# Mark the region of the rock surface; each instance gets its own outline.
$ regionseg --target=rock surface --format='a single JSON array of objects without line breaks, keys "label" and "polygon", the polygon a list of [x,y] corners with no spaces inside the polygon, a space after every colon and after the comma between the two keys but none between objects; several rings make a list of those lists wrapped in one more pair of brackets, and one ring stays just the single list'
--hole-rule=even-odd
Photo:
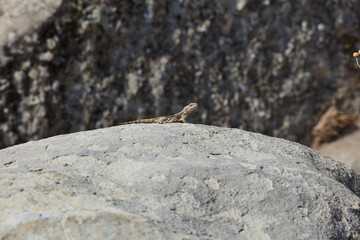
[{"label": "rock surface", "polygon": [[[301,0],[285,1],[212,0],[104,1],[76,0],[69,1],[49,0],[2,0],[0,4],[0,26],[4,26],[5,16],[11,14],[9,31],[0,36],[5,39],[3,49],[4,56],[7,60],[0,69],[0,148],[27,141],[60,134],[115,125],[122,121],[173,113],[190,102],[199,102],[200,113],[196,118],[196,122],[240,128],[309,144],[311,140],[310,131],[334,99],[351,101],[352,111],[359,113],[360,105],[360,73],[351,54],[359,48],[360,1],[336,0],[305,1]],[[28,32],[20,30],[27,25]]]},{"label": "rock surface", "polygon": [[16,41],[27,33],[28,35],[35,34],[31,37],[37,38],[36,34],[40,25],[47,21],[49,17],[51,17],[60,5],[63,0],[10,0],[12,1],[4,0],[0,0],[0,66],[4,66],[8,60],[2,51],[5,46],[10,46]]},{"label": "rock surface", "polygon": [[0,150],[0,239],[54,239],[63,235],[68,239],[259,239],[360,239],[360,175],[350,168],[302,145],[240,130],[201,125],[183,124],[145,125],[144,124],[122,126],[53,137]]},{"label": "rock surface", "polygon": [[354,169],[360,173],[360,121],[358,121],[356,125],[349,128],[347,130],[342,136],[333,142],[324,144],[320,146],[318,150],[323,153],[329,156],[346,164]]}]

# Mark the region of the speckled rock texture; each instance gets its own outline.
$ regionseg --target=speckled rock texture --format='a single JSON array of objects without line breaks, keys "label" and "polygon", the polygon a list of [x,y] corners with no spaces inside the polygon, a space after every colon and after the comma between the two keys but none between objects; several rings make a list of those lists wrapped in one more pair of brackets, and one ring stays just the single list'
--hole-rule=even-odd
[{"label": "speckled rock texture", "polygon": [[8,60],[4,54],[3,49],[5,45],[11,47],[15,41],[27,34],[30,42],[32,36],[30,36],[33,32],[35,39],[32,40],[37,40],[36,32],[40,25],[47,21],[55,12],[60,5],[61,0],[10,0],[0,0],[0,66],[4,66]]},{"label": "speckled rock texture", "polygon": [[349,111],[358,112],[360,108],[360,73],[351,54],[359,48],[360,1],[342,0],[295,1],[201,0],[98,1],[82,0],[62,1],[58,0],[6,1],[0,2],[1,50],[0,83],[0,148],[27,141],[60,134],[115,125],[122,121],[173,113],[190,102],[199,102],[200,112],[194,120],[198,123],[235,127],[263,133],[307,144],[311,142],[310,130],[333,102],[340,105],[350,102]]},{"label": "speckled rock texture", "polygon": [[242,239],[247,240],[266,239],[360,239],[360,175],[350,168],[300,144],[248,132],[242,130],[190,124],[139,124],[108,128],[54,137],[7,148],[0,151],[0,239],[7,239],[209,239]]}]

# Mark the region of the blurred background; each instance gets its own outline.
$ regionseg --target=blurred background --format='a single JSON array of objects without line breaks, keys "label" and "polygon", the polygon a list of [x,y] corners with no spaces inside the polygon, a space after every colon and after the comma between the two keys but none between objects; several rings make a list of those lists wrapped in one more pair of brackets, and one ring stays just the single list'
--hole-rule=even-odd
[{"label": "blurred background", "polygon": [[114,126],[123,121],[173,114],[191,102],[197,102],[200,108],[189,117],[188,122],[244,129],[294,141],[313,147],[340,160],[347,161],[360,171],[360,137],[358,116],[360,112],[360,71],[352,54],[360,48],[360,1],[339,0],[295,1],[270,0],[75,0],[0,0],[0,149],[28,141],[71,132]]}]

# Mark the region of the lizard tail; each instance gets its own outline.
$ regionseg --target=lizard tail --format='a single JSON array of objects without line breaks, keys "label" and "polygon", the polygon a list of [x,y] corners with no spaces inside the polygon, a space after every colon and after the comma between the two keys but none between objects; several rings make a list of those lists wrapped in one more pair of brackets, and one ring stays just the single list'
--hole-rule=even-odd
[{"label": "lizard tail", "polygon": [[140,119],[138,120],[137,120],[125,122],[120,123],[119,125],[124,125],[133,124],[148,123],[153,123],[155,122],[154,119]]}]

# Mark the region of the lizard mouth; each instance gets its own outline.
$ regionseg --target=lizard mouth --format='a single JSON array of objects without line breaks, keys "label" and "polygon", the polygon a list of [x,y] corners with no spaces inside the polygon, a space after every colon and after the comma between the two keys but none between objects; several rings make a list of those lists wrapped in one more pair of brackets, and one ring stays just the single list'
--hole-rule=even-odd
[{"label": "lizard mouth", "polygon": [[183,111],[188,114],[190,113],[197,108],[197,103],[190,103],[189,105],[185,107]]},{"label": "lizard mouth", "polygon": [[189,107],[193,108],[197,107],[197,103],[191,103],[190,102]]}]

